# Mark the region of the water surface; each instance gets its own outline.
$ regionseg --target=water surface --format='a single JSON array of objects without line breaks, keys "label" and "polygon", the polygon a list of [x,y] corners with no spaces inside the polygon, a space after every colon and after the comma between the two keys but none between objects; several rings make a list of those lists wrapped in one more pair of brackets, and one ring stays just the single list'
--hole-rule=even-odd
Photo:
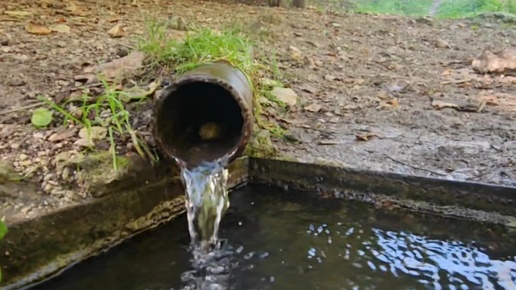
[{"label": "water surface", "polygon": [[304,193],[281,191],[270,187],[254,186],[231,193],[231,206],[222,221],[219,238],[225,240],[220,249],[200,265],[198,261],[192,261],[188,248],[190,241],[186,217],[182,218],[137,237],[102,256],[96,257],[73,268],[54,280],[34,288],[40,290],[81,290],[104,289],[114,290],[227,289],[243,290],[252,289],[329,289],[516,289],[516,238],[513,234],[481,224],[384,210],[356,202],[314,198]]}]

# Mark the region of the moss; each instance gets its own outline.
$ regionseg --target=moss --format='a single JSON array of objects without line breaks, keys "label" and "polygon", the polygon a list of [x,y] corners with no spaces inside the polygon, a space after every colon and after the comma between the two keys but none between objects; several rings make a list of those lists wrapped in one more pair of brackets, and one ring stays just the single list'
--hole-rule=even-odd
[{"label": "moss", "polygon": [[19,174],[15,172],[14,168],[9,163],[5,162],[0,162],[0,184],[5,184],[18,181],[22,179],[22,178]]},{"label": "moss", "polygon": [[253,135],[244,152],[244,154],[253,157],[262,157],[260,158],[274,157],[276,154],[276,149],[273,144],[271,138],[269,130],[261,129],[263,130],[257,130],[257,133]]},{"label": "moss", "polygon": [[130,157],[120,156],[116,156],[117,169],[114,168],[112,154],[108,151],[98,151],[87,154],[68,152],[63,152],[57,155],[55,160],[58,172],[66,172],[65,168],[75,172],[74,182],[81,187],[87,189],[96,195],[101,195],[107,191],[106,185],[111,184],[116,181],[120,181],[129,173],[133,170],[133,162]]},{"label": "moss", "polygon": [[321,165],[336,167],[349,167],[344,162],[334,159],[333,160],[324,158],[316,158],[313,162],[314,164]]}]

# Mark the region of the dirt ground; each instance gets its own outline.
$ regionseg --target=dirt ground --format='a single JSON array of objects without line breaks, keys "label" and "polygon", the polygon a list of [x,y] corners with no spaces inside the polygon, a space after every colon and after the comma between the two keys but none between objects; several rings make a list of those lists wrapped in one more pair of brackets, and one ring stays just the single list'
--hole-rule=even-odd
[{"label": "dirt ground", "polygon": [[[334,13],[315,8],[303,10],[272,8],[215,1],[117,1],[70,1],[42,0],[38,1],[1,1],[0,10],[0,162],[13,165],[15,172],[34,180],[39,184],[31,194],[9,191],[1,188],[4,216],[7,208],[21,210],[26,214],[38,208],[63,206],[84,198],[72,189],[61,186],[63,172],[56,172],[55,159],[59,152],[79,152],[77,131],[64,130],[57,123],[45,129],[35,129],[30,121],[32,111],[41,105],[36,96],[43,95],[61,101],[80,91],[84,84],[84,68],[126,56],[138,37],[143,35],[145,19],[149,16],[162,20],[178,16],[195,25],[216,28],[233,20],[262,35],[253,51],[262,58],[276,60],[283,77],[282,81],[298,94],[287,112],[271,106],[264,112],[289,131],[285,139],[273,140],[282,153],[306,161],[337,161],[353,168],[385,171],[440,178],[475,181],[516,186],[516,77],[478,74],[471,69],[471,61],[488,46],[499,48],[516,47],[516,27],[497,22],[465,20],[455,21]],[[29,21],[45,25],[65,24],[70,30],[41,35],[28,33],[26,25]],[[133,119],[148,120],[150,107],[133,111]],[[121,24],[125,32],[119,37],[113,37],[107,32],[117,24]],[[136,126],[144,136],[150,136],[147,125]],[[127,144],[117,144],[121,153],[129,150]]]}]

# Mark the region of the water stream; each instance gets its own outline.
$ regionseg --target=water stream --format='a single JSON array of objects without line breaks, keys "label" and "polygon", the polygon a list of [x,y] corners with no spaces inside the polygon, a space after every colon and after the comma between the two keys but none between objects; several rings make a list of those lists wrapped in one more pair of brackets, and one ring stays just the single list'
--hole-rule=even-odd
[{"label": "water stream", "polygon": [[186,193],[186,205],[189,230],[193,247],[207,252],[217,244],[218,238],[218,231],[221,219],[223,215],[229,207],[229,200],[227,187],[228,173],[225,162],[221,160],[217,160],[213,162],[204,162],[200,165],[192,169],[181,168],[181,175]]},{"label": "water stream", "polygon": [[188,227],[191,241],[190,246],[192,270],[184,272],[180,278],[186,285],[183,290],[198,289],[225,289],[226,279],[229,269],[231,253],[218,238],[219,227],[223,216],[229,207],[229,200],[227,184],[229,174],[226,159],[209,162],[204,162],[192,169],[188,169],[185,165],[181,169],[181,176],[185,189]]}]

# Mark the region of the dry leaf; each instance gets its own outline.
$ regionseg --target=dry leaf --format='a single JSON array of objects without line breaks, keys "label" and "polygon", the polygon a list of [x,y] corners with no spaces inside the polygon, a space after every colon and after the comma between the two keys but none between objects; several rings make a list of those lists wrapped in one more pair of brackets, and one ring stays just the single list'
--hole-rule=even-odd
[{"label": "dry leaf", "polygon": [[83,128],[79,131],[79,135],[80,139],[79,139],[74,143],[77,145],[84,147],[90,147],[94,146],[94,140],[99,140],[104,139],[107,135],[107,129],[103,127],[95,126],[94,126],[90,128]]},{"label": "dry leaf", "polygon": [[10,16],[17,17],[24,17],[31,16],[32,14],[31,12],[25,11],[4,11],[3,13]]},{"label": "dry leaf", "polygon": [[147,97],[154,93],[159,86],[161,84],[158,82],[152,82],[152,83],[148,85],[149,90],[145,90],[145,89],[138,86],[132,87],[131,89],[125,90],[119,95],[119,99],[124,102],[129,102],[129,101],[142,99]]},{"label": "dry leaf", "polygon": [[118,38],[123,36],[125,35],[125,31],[121,26],[121,24],[117,24],[111,28],[107,33],[112,37],[114,38]]},{"label": "dry leaf", "polygon": [[489,73],[516,74],[516,48],[509,48],[497,53],[494,53],[486,49],[476,58],[472,61],[471,65],[474,71],[481,73]]},{"label": "dry leaf", "polygon": [[51,25],[49,28],[50,30],[61,33],[69,33],[70,31],[70,27],[68,25],[64,24],[58,24],[54,25]]},{"label": "dry leaf", "polygon": [[373,137],[377,137],[377,134],[376,134],[372,132],[363,132],[355,135],[357,141],[368,141],[372,139]]},{"label": "dry leaf", "polygon": [[289,88],[287,88],[275,87],[271,92],[272,95],[282,102],[286,104],[291,107],[295,106],[297,104],[298,96],[295,91]]},{"label": "dry leaf", "polygon": [[59,130],[55,133],[51,135],[48,139],[49,141],[54,142],[65,140],[70,138],[74,136],[76,132],[76,130],[75,128],[67,129],[69,128],[65,128]]},{"label": "dry leaf", "polygon": [[319,112],[321,110],[322,106],[316,103],[313,103],[309,105],[304,108],[307,111],[312,112],[316,113],[314,112]]},{"label": "dry leaf", "polygon": [[30,33],[32,34],[39,35],[47,35],[52,33],[52,30],[45,26],[44,26],[37,24],[29,23],[25,26],[25,30]]},{"label": "dry leaf", "polygon": [[439,110],[445,108],[452,108],[457,109],[460,107],[456,104],[439,100],[433,100],[431,104],[434,109],[438,109]]},{"label": "dry leaf", "polygon": [[142,67],[145,54],[142,52],[137,51],[133,51],[128,55],[119,59],[114,60],[111,62],[101,65],[96,68],[96,71],[101,73],[105,78],[111,79],[119,77],[126,73],[134,72]]}]

